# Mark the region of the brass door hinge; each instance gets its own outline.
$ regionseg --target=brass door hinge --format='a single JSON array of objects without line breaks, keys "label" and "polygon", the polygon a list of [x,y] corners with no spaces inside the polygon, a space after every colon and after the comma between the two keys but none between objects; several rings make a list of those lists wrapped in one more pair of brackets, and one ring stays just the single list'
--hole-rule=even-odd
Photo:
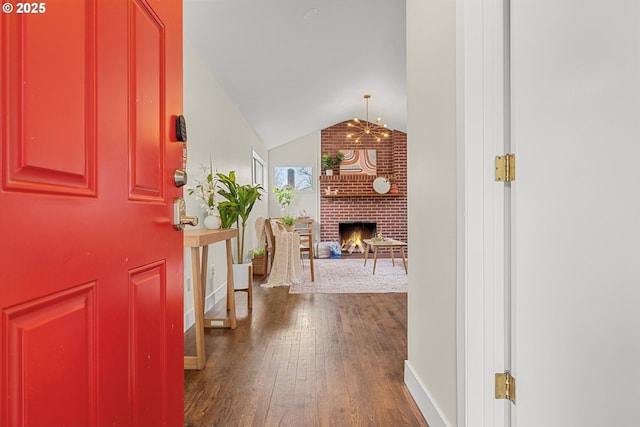
[{"label": "brass door hinge", "polygon": [[515,388],[516,384],[515,382],[515,378],[511,376],[510,371],[506,370],[505,373],[495,373],[495,399],[505,399],[509,400],[513,403],[515,403],[515,394],[516,390]]},{"label": "brass door hinge", "polygon": [[515,180],[515,174],[516,170],[515,165],[515,154],[507,154],[503,156],[496,156],[495,163],[495,181],[500,182],[510,182]]}]

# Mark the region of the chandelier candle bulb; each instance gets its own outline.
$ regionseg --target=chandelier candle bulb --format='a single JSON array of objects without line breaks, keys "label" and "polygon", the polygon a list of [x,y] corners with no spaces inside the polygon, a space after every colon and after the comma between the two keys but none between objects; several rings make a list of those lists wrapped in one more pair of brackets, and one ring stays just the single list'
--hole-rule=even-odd
[{"label": "chandelier candle bulb", "polygon": [[357,128],[358,133],[351,133],[347,134],[347,138],[351,138],[355,137],[355,142],[359,143],[361,139],[364,135],[371,135],[377,142],[381,142],[381,138],[388,138],[389,134],[386,130],[386,124],[380,125],[381,117],[376,118],[375,123],[369,123],[368,110],[368,102],[371,97],[371,94],[365,94],[364,97],[366,105],[366,120],[363,122],[356,118],[352,122],[348,122],[347,126]]}]

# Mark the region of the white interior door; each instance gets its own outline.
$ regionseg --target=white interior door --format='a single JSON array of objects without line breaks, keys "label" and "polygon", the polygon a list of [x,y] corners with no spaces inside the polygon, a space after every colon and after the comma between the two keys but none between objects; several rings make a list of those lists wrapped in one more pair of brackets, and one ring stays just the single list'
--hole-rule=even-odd
[{"label": "white interior door", "polygon": [[512,58],[512,146],[517,156],[517,177],[513,187],[513,370],[518,386],[513,416],[515,426],[630,426],[639,424],[637,405],[640,389],[640,183],[640,0],[515,0],[511,2]]}]

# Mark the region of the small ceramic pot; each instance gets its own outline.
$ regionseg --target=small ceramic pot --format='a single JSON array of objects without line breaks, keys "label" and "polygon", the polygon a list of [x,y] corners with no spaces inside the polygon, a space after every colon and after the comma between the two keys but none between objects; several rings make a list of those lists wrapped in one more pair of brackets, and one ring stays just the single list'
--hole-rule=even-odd
[{"label": "small ceramic pot", "polygon": [[215,215],[207,215],[204,220],[204,224],[205,228],[210,229],[219,229],[221,226],[221,220],[219,216]]}]

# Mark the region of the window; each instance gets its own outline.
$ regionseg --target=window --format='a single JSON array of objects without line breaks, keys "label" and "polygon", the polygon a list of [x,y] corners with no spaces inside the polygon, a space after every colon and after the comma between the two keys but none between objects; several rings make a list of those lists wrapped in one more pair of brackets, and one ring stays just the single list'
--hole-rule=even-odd
[{"label": "window", "polygon": [[266,180],[265,174],[266,170],[266,163],[258,153],[252,150],[252,175],[253,185],[261,185],[264,189]]},{"label": "window", "polygon": [[295,192],[313,192],[313,167],[310,165],[297,166],[289,165],[274,166],[274,187],[280,188],[286,185],[291,185]]}]

